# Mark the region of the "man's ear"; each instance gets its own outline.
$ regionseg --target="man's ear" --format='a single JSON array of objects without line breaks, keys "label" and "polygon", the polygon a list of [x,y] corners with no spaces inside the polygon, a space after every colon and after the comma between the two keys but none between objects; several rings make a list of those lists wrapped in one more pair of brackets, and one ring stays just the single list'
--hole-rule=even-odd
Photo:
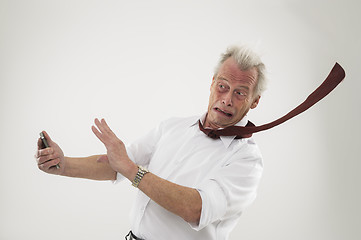
[{"label": "man's ear", "polygon": [[253,101],[253,102],[250,108],[252,109],[256,108],[258,104],[261,97],[262,96],[257,96]]},{"label": "man's ear", "polygon": [[210,90],[212,90],[213,85],[215,81],[215,74],[212,79],[212,82],[210,86]]}]

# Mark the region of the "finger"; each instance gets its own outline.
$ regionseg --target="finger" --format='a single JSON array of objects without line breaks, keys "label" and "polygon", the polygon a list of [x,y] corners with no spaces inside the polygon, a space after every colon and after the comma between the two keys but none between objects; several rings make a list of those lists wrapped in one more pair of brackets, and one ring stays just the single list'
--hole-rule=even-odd
[{"label": "finger", "polygon": [[42,164],[46,162],[60,157],[59,156],[58,154],[48,154],[50,155],[38,156],[36,160],[37,160],[38,164]]},{"label": "finger", "polygon": [[49,135],[46,131],[42,131],[42,132],[44,135],[44,136],[47,140],[49,144],[53,142]]},{"label": "finger", "polygon": [[50,156],[45,156],[43,157],[39,157],[35,160],[37,161],[38,165],[41,165],[49,161],[53,160],[53,158],[48,157]]},{"label": "finger", "polygon": [[60,158],[55,158],[57,159],[53,159],[49,161],[45,162],[41,164],[38,164],[39,169],[46,171],[50,169],[48,168],[54,167],[58,164],[60,163]]},{"label": "finger", "polygon": [[37,142],[38,150],[42,149],[43,148],[43,144],[41,139],[39,137]]},{"label": "finger", "polygon": [[47,155],[52,154],[54,153],[54,149],[51,147],[47,148],[38,150],[38,156],[43,156]]},{"label": "finger", "polygon": [[95,124],[99,130],[102,134],[106,133],[106,130],[103,125],[99,120],[97,117],[94,121]]},{"label": "finger", "polygon": [[108,136],[115,135],[106,122],[104,118],[103,117],[100,121],[97,119],[98,126],[103,134],[107,134]]},{"label": "finger", "polygon": [[116,137],[114,133],[112,131],[107,124],[104,119],[100,119],[102,120],[100,122],[98,118],[97,120],[96,118],[95,123],[100,131],[102,135],[101,134],[103,141],[107,142],[113,138]]},{"label": "finger", "polygon": [[114,137],[118,139],[118,137],[116,135],[108,125],[105,120],[106,119],[102,119],[104,120],[104,123],[105,125],[112,137]]},{"label": "finger", "polygon": [[34,154],[35,158],[39,158],[39,157],[48,155],[53,153],[53,149],[51,148],[48,148],[44,149],[38,149],[35,154],[35,156]]},{"label": "finger", "polygon": [[104,144],[105,144],[104,140],[102,136],[102,133],[94,126],[91,127],[91,128],[93,132],[100,141]]},{"label": "finger", "polygon": [[112,131],[106,122],[105,119],[101,119],[101,123],[103,127],[105,130],[106,131],[109,133],[114,133]]}]

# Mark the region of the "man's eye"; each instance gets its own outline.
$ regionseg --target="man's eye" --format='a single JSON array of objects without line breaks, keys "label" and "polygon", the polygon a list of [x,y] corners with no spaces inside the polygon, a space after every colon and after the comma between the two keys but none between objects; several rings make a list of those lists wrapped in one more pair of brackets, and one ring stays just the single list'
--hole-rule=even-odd
[{"label": "man's eye", "polygon": [[236,94],[241,96],[245,96],[246,94],[245,93],[240,91],[236,91]]},{"label": "man's eye", "polygon": [[224,92],[222,91],[226,91],[227,87],[225,85],[221,84],[218,85],[218,90]]}]

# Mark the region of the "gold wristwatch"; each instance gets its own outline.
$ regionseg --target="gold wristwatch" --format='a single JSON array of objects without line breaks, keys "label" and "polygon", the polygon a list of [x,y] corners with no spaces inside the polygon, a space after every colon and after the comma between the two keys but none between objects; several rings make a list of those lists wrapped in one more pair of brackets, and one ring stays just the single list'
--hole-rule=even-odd
[{"label": "gold wristwatch", "polygon": [[138,166],[138,170],[137,174],[134,179],[132,183],[133,186],[137,188],[140,182],[144,176],[145,174],[149,172],[147,169],[142,167],[143,166]]}]

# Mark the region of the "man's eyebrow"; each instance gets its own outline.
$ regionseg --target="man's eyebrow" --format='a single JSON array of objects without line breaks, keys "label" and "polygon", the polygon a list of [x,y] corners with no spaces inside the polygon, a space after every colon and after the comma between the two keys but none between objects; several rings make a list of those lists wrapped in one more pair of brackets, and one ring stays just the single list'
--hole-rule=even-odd
[{"label": "man's eyebrow", "polygon": [[247,86],[241,86],[238,88],[242,88],[247,90],[248,91],[249,91],[249,87]]},{"label": "man's eyebrow", "polygon": [[228,81],[226,78],[219,76],[217,79],[225,81],[229,82]]},{"label": "man's eyebrow", "polygon": [[[217,80],[221,80],[224,81],[229,82],[226,78],[219,76],[218,75]],[[243,86],[239,86],[236,88],[242,88],[248,90],[249,90],[249,87],[245,85],[241,85]]]}]

